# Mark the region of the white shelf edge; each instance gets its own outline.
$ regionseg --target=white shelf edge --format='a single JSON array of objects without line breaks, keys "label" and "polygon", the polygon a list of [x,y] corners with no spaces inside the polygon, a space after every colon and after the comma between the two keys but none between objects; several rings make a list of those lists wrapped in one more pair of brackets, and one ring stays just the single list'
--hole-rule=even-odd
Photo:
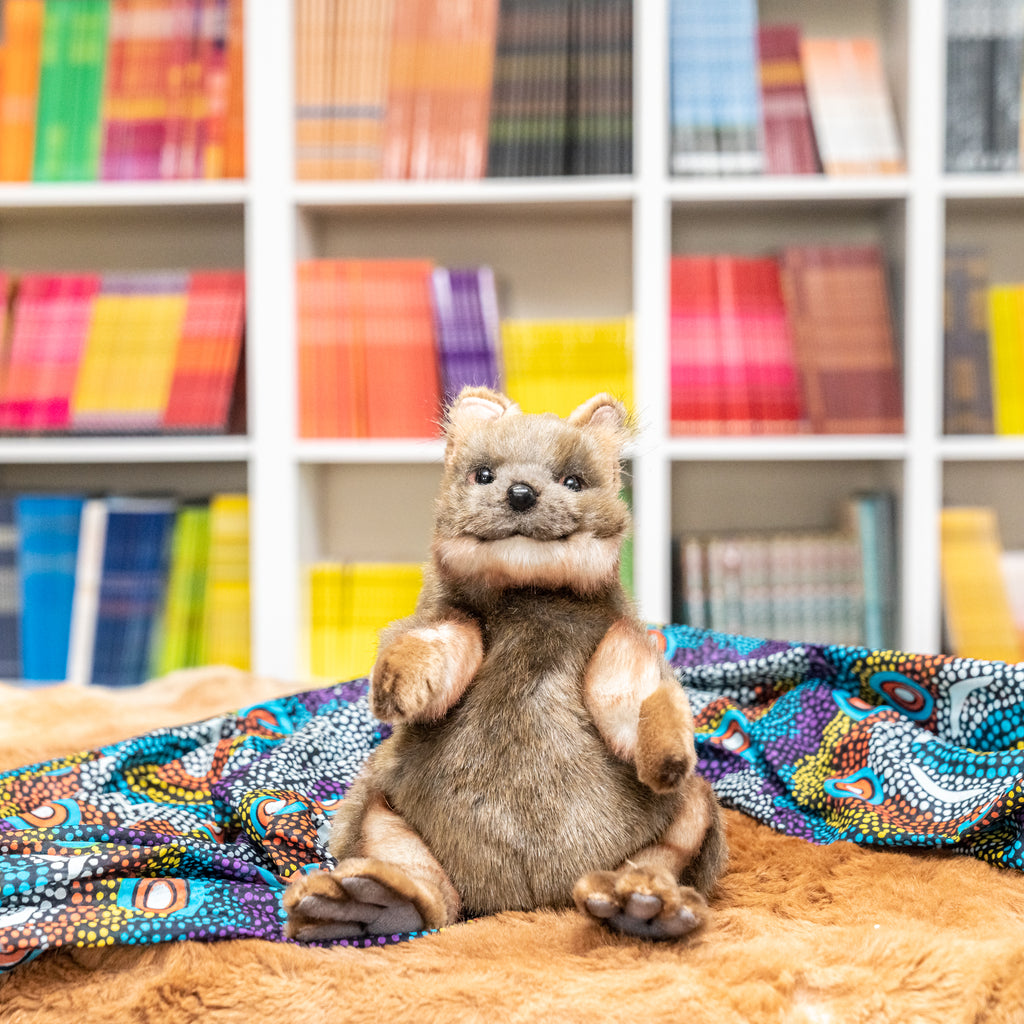
[{"label": "white shelf edge", "polygon": [[1024,436],[980,436],[976,437],[944,437],[939,444],[939,453],[942,461],[1009,461],[1024,460]]},{"label": "white shelf edge", "polygon": [[253,452],[248,437],[120,437],[54,437],[0,438],[0,464],[43,464],[162,463],[247,462]]},{"label": "white shelf edge", "polygon": [[463,181],[395,181],[297,182],[293,189],[295,203],[304,208],[340,208],[362,206],[460,206],[522,204],[630,203],[637,194],[637,182],[630,176],[589,177],[589,176],[542,179],[483,179]]},{"label": "white shelf edge", "polygon": [[406,440],[354,439],[350,440],[311,440],[297,441],[295,445],[295,459],[300,463],[310,465],[381,464],[442,464],[444,452],[444,442],[438,439],[422,440]]},{"label": "white shelf edge", "polygon": [[199,181],[147,182],[26,183],[0,184],[0,210],[67,208],[178,207],[222,205],[243,205],[250,197],[249,185],[243,181]]},{"label": "white shelf edge", "polygon": [[753,437],[671,438],[664,443],[665,456],[674,462],[725,461],[897,461],[906,458],[909,450],[907,440],[903,437],[847,435],[839,436],[817,436]]},{"label": "white shelf edge", "polygon": [[1024,199],[1024,174],[994,173],[980,174],[946,175],[942,180],[942,193],[946,199],[986,200],[1015,199]]},{"label": "white shelf edge", "polygon": [[830,202],[844,201],[857,202],[896,201],[905,199],[910,193],[909,176],[901,174],[858,177],[828,177],[823,175],[761,176],[701,178],[667,178],[667,193],[672,202],[763,202],[770,201],[811,202],[815,201]]}]

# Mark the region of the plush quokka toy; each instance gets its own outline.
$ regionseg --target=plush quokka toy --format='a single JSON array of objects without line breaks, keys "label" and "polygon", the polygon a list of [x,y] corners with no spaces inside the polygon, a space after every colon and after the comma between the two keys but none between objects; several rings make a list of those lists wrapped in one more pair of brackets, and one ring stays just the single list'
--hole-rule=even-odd
[{"label": "plush quokka toy", "polygon": [[628,437],[625,408],[607,394],[595,396],[567,417],[523,414],[511,400],[485,388],[465,389],[450,408],[444,468],[430,562],[416,613],[384,630],[371,679],[371,708],[394,732],[374,751],[334,817],[329,849],[339,862],[335,870],[296,877],[284,895],[289,937],[309,941],[437,928],[467,915],[573,905],[616,931],[653,938],[679,937],[705,923],[706,897],[724,868],[726,853],[719,808],[709,786],[696,774],[692,716],[684,692],[635,615],[619,581],[620,546],[629,526],[628,510],[619,497],[621,448]]}]

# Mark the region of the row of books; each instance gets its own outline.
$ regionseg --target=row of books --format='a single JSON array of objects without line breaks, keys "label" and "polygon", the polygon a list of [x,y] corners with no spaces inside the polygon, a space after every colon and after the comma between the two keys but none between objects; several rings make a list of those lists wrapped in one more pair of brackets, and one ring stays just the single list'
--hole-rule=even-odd
[{"label": "row of books", "polygon": [[941,514],[941,571],[946,645],[950,652],[959,656],[1016,663],[1024,660],[1024,551],[1004,548],[1001,538],[997,511],[990,506],[959,506],[944,508]]},{"label": "row of books", "polygon": [[946,0],[946,56],[945,167],[950,172],[1015,172],[1024,168],[1024,135],[1021,130],[1021,96],[1024,85],[1024,7],[1019,0]]},{"label": "row of books", "polygon": [[903,427],[899,356],[894,335],[884,257],[876,245],[789,246],[776,255],[675,255],[671,261],[670,351],[671,429],[673,434],[828,433],[900,433]]},{"label": "row of books", "polygon": [[0,48],[0,181],[63,181],[244,178],[243,0],[5,0]]},{"label": "row of books", "polygon": [[946,434],[983,434],[1024,435],[1024,282],[992,282],[987,251],[980,247],[955,246],[947,249],[945,263],[944,379],[944,429]]},{"label": "row of books", "polygon": [[494,176],[628,173],[632,165],[632,0],[418,0],[296,0],[296,175],[301,179],[410,178],[476,178]]},{"label": "row of books", "polygon": [[712,5],[699,0],[671,0],[669,25],[670,169],[680,175],[779,174],[892,174],[905,170],[903,150],[878,40],[869,36],[804,36],[798,23],[759,24],[757,0],[727,0]]},{"label": "row of books", "polygon": [[175,669],[213,663],[249,668],[249,557],[248,500],[245,495],[224,493],[203,503],[182,504],[170,498],[90,497],[79,494],[34,494],[0,495],[0,679],[127,686]]},{"label": "row of books", "polygon": [[442,400],[451,398],[465,385],[482,385],[507,389],[527,412],[554,411],[564,415],[596,391],[609,390],[628,403],[632,401],[632,318],[589,320],[500,320],[494,275],[489,267],[449,269],[418,259],[375,260],[323,259],[299,262],[298,273],[299,436],[310,438],[363,437],[435,437],[443,414]]},{"label": "row of books", "polygon": [[[23,433],[225,432],[243,412],[243,344],[245,320],[245,279],[242,271],[99,273],[27,273],[15,277],[0,273],[0,431]],[[3,319],[10,291],[10,309],[6,331]]]},{"label": "row of books", "polygon": [[314,677],[347,680],[368,675],[375,659],[379,631],[390,622],[409,615],[414,611],[422,582],[422,567],[415,563],[358,563],[324,560],[307,567],[305,574],[305,615],[310,672]]},{"label": "row of books", "polygon": [[677,539],[674,560],[675,614],[682,623],[729,633],[766,638],[862,645],[882,649],[894,647],[896,634],[895,503],[890,492],[868,492],[851,497],[844,508],[842,525],[835,530],[722,533]]}]

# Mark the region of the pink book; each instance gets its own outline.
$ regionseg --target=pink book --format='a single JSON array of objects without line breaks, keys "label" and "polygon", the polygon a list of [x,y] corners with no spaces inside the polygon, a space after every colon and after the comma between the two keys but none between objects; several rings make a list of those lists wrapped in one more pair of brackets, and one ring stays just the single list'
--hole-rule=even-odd
[{"label": "pink book", "polygon": [[8,374],[0,407],[0,429],[19,431],[62,431],[70,428],[70,403],[91,315],[93,300],[99,288],[100,276],[93,274],[28,274],[20,280],[14,308]]}]

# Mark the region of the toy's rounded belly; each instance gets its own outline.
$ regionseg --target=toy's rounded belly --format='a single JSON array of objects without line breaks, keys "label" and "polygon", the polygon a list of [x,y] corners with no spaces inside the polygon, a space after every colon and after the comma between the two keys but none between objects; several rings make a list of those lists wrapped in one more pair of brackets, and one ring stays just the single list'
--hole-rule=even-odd
[{"label": "toy's rounded belly", "polygon": [[420,835],[451,878],[467,912],[489,913],[499,910],[569,905],[574,882],[588,870],[613,868],[661,835],[672,815],[675,797],[658,796],[638,782],[634,767],[611,756],[582,707],[564,699],[546,700],[535,691],[529,700],[508,699],[498,715],[485,699],[467,701],[439,725],[401,730],[391,740],[400,747],[388,778],[380,780],[391,804]]}]

